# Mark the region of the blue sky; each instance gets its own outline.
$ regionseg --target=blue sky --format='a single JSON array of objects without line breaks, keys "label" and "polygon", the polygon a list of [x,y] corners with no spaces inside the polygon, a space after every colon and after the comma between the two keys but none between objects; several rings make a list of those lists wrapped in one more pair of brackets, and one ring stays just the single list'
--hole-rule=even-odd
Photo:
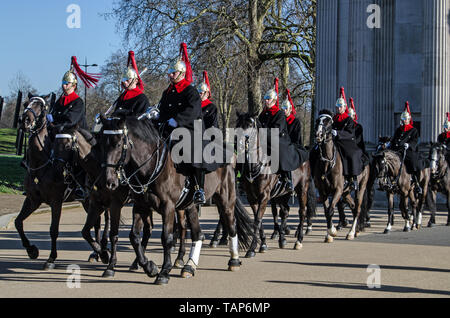
[{"label": "blue sky", "polygon": [[[60,85],[63,74],[69,69],[71,56],[75,54],[80,64],[84,64],[86,56],[89,64],[97,64],[101,66],[110,55],[122,47],[122,38],[116,29],[114,21],[106,19],[99,15],[111,11],[113,4],[112,0],[40,0],[15,0],[5,1],[1,0],[0,5],[0,95],[5,96],[10,95],[9,83],[19,71],[27,77],[40,94],[56,91]],[[81,10],[81,28],[69,28],[66,22],[71,13],[65,10],[72,4],[78,5]],[[94,67],[89,69],[89,72],[100,72],[99,68]]]}]

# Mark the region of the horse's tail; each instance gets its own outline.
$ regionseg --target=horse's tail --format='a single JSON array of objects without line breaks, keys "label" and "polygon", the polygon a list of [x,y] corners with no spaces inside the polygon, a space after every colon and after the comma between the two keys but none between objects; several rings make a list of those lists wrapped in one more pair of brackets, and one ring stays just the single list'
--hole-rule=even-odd
[{"label": "horse's tail", "polygon": [[307,194],[307,217],[310,219],[316,216],[316,190],[313,177],[312,179],[311,177],[310,183]]},{"label": "horse's tail", "polygon": [[236,228],[238,237],[239,245],[242,249],[248,249],[250,246],[254,236],[253,227],[254,222],[253,221],[248,214],[244,206],[239,197],[236,197],[234,212],[235,217],[236,221]]}]

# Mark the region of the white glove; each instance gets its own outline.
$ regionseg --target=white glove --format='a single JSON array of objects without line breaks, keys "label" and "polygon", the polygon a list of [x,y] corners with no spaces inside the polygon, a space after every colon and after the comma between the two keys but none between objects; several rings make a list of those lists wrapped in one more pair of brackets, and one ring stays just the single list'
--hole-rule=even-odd
[{"label": "white glove", "polygon": [[405,150],[409,148],[409,145],[410,144],[406,143],[404,144]]},{"label": "white glove", "polygon": [[337,135],[337,131],[333,129],[332,131],[331,129],[331,134],[336,137]]},{"label": "white glove", "polygon": [[148,115],[148,118],[151,119],[155,119],[155,120],[159,119],[160,115],[160,113],[158,109],[154,108],[152,109],[151,109]]},{"label": "white glove", "polygon": [[172,128],[176,128],[178,125],[178,124],[174,118],[170,118],[168,121],[169,126],[174,127]]}]

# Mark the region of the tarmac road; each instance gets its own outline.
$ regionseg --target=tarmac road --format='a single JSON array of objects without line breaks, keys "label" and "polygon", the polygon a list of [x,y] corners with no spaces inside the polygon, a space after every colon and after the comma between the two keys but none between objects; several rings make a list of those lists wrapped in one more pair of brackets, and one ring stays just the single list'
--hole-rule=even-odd
[{"label": "tarmac road", "polygon": [[[270,250],[251,259],[243,258],[245,251],[241,251],[242,268],[236,272],[227,272],[229,253],[227,247],[209,248],[209,240],[218,218],[215,207],[202,208],[201,223],[207,239],[204,243],[201,255],[199,269],[195,277],[188,279],[180,278],[180,269],[173,269],[169,285],[159,287],[141,271],[131,272],[127,269],[134,259],[134,252],[129,242],[128,237],[131,221],[131,207],[126,207],[121,211],[126,224],[121,226],[118,250],[118,261],[114,278],[101,278],[105,264],[86,262],[91,251],[80,233],[87,214],[80,208],[64,210],[61,220],[56,269],[46,272],[41,269],[49,254],[50,246],[49,227],[50,213],[32,215],[25,223],[25,230],[32,243],[41,248],[38,260],[29,260],[13,226],[8,230],[0,231],[0,297],[109,297],[129,298],[143,297],[160,298],[182,297],[216,298],[243,297],[247,298],[360,297],[450,297],[450,227],[445,226],[447,218],[446,213],[440,212],[437,216],[437,227],[425,228],[408,233],[402,232],[404,223],[396,212],[396,222],[390,235],[381,234],[386,224],[386,210],[372,211],[372,226],[353,241],[344,240],[349,228],[341,230],[333,243],[324,243],[325,231],[325,220],[321,207],[315,219],[313,233],[305,238],[302,250],[292,250],[295,240],[292,234],[288,236],[288,248],[279,250],[277,241],[269,240],[273,229],[270,210],[267,210],[264,222]],[[161,219],[156,214],[154,231],[147,250],[147,257],[160,266],[162,262],[162,248],[160,243]],[[72,273],[66,271],[70,265],[80,266],[80,288],[69,288],[67,281]],[[293,208],[288,223],[293,229],[298,223],[297,208]],[[367,271],[371,263],[380,266],[379,280],[376,279],[377,269]],[[380,288],[368,288],[367,281],[380,284]],[[425,214],[423,224],[427,224],[429,216]],[[172,254],[173,261],[177,254]]]}]

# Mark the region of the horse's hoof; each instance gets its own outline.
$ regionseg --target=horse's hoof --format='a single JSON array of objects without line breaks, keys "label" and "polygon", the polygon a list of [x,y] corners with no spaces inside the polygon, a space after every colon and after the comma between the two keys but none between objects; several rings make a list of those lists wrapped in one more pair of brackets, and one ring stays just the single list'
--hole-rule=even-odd
[{"label": "horse's hoof", "polygon": [[115,273],[114,270],[108,269],[106,270],[105,270],[102,276],[104,278],[110,278],[114,277]]},{"label": "horse's hoof", "polygon": [[294,250],[298,250],[302,249],[303,245],[303,244],[297,241],[294,246]]},{"label": "horse's hoof", "polygon": [[167,275],[163,275],[159,274],[154,283],[157,285],[167,285],[169,281],[169,276]]},{"label": "horse's hoof", "polygon": [[276,231],[274,231],[271,236],[271,240],[274,240],[278,238],[278,232]]},{"label": "horse's hoof", "polygon": [[286,235],[290,235],[290,229],[288,225],[285,229],[285,233]]},{"label": "horse's hoof", "polygon": [[135,259],[133,263],[130,265],[129,270],[131,271],[135,271],[139,270],[139,265],[137,259]]},{"label": "horse's hoof", "polygon": [[256,256],[256,254],[253,250],[249,250],[249,252],[248,250],[245,256],[245,258],[252,258]]},{"label": "horse's hoof", "polygon": [[89,263],[93,263],[94,261],[98,262],[99,261],[99,257],[97,253],[95,252],[94,252],[89,256],[88,261]]},{"label": "horse's hoof", "polygon": [[218,244],[218,242],[216,239],[215,241],[211,241],[209,245],[211,248],[217,248]]},{"label": "horse's hoof", "polygon": [[183,268],[185,264],[184,263],[183,259],[177,258],[174,263],[174,268],[181,269]]},{"label": "horse's hoof", "polygon": [[385,229],[383,233],[384,234],[389,234],[391,231],[392,230],[386,229]]},{"label": "horse's hoof", "polygon": [[147,275],[148,276],[152,278],[158,275],[158,268],[156,264],[152,261],[148,261],[144,266],[144,271]]},{"label": "horse's hoof", "polygon": [[182,270],[181,273],[181,277],[184,278],[190,278],[194,276],[195,276],[195,270],[192,266],[188,265],[185,265]]},{"label": "horse's hoof", "polygon": [[313,229],[307,228],[305,234],[304,233],[305,236],[311,234],[312,230]]},{"label": "horse's hoof", "polygon": [[332,243],[334,240],[332,236],[327,236],[324,241],[326,243]]},{"label": "horse's hoof", "polygon": [[261,246],[259,250],[259,253],[265,253],[268,249],[267,245],[265,244],[261,245]]},{"label": "horse's hoof", "polygon": [[346,240],[353,240],[355,237],[356,236],[352,234],[348,234],[346,237]]},{"label": "horse's hoof", "polygon": [[279,241],[279,247],[280,249],[284,249],[286,247],[287,243],[287,242],[284,238],[284,240]]},{"label": "horse's hoof", "polygon": [[430,221],[429,223],[428,221],[427,227],[431,228],[435,226],[435,223]]},{"label": "horse's hoof", "polygon": [[236,271],[240,270],[240,267],[242,263],[239,259],[230,259],[228,263],[228,271]]},{"label": "horse's hoof", "polygon": [[51,270],[55,269],[55,264],[54,262],[50,262],[48,261],[44,264],[43,269],[44,270]]},{"label": "horse's hoof", "polygon": [[108,264],[109,262],[109,255],[107,251],[102,251],[100,255],[100,258],[103,264]]},{"label": "horse's hoof", "polygon": [[39,255],[39,249],[34,245],[31,246],[26,249],[27,251],[27,253],[30,259],[37,259]]},{"label": "horse's hoof", "polygon": [[411,228],[410,227],[406,227],[406,225],[403,230],[403,232],[411,232]]},{"label": "horse's hoof", "polygon": [[340,225],[339,223],[336,227],[336,230],[339,231],[342,229],[341,223]]}]

